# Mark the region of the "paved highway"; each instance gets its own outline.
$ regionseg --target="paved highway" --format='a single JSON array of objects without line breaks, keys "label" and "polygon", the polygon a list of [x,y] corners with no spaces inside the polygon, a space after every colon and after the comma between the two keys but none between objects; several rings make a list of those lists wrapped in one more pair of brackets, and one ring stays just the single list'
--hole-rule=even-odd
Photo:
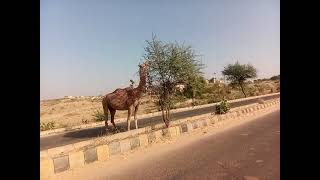
[{"label": "paved highway", "polygon": [[[105,127],[96,127],[94,128],[86,129],[75,131],[58,134],[50,136],[42,137],[40,139],[40,150],[45,150],[47,149],[65,145],[91,139],[105,134]],[[171,118],[172,116],[172,121],[179,119],[183,119],[183,118],[195,116],[207,113],[213,112],[216,107],[212,106],[208,107],[181,112],[172,113]],[[144,127],[161,122],[163,122],[160,116],[153,116],[155,117],[144,118],[138,119],[138,124],[139,128]],[[257,102],[257,99],[252,99],[244,101],[231,103],[230,104],[231,108],[251,104]],[[126,122],[123,122],[116,124],[121,131],[125,131],[126,127]],[[263,97],[260,99],[267,100],[273,99],[278,98],[281,96],[279,94],[271,96]],[[133,120],[131,124],[131,129],[135,129]]]},{"label": "paved highway", "polygon": [[111,176],[105,172],[103,179],[207,179],[236,180],[250,179],[255,180],[280,180],[280,111],[275,112],[256,120],[216,135],[209,136],[208,138],[197,141],[185,147],[167,153],[144,162],[136,166],[124,166],[122,170],[116,172]]},{"label": "paved highway", "polygon": [[280,111],[279,109],[260,117],[228,128],[222,128],[221,131],[204,136],[192,134],[181,138],[171,143],[156,144],[152,147],[145,149],[138,150],[132,154],[112,158],[103,163],[92,164],[73,172],[68,172],[53,179],[75,179],[79,180],[98,179],[111,180],[116,179],[129,180],[144,180],[157,179],[155,180],[194,179],[231,180],[280,180]]}]

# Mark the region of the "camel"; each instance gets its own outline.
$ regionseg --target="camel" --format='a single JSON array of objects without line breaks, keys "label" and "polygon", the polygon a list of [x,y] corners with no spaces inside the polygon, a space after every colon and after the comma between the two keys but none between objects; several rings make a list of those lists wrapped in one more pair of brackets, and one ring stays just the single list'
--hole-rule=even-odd
[{"label": "camel", "polygon": [[139,69],[140,81],[138,87],[134,88],[131,86],[123,89],[119,88],[114,91],[113,92],[106,95],[105,96],[102,101],[103,108],[105,116],[105,126],[107,131],[108,129],[108,111],[110,111],[111,117],[111,123],[118,133],[119,131],[117,127],[116,128],[114,121],[114,117],[117,109],[118,110],[128,110],[127,123],[128,132],[130,129],[131,115],[134,114],[134,117],[136,129],[138,129],[137,118],[137,114],[138,108],[140,104],[140,99],[145,90],[146,86],[146,74],[148,66],[148,61],[147,61],[141,65],[139,65]]}]

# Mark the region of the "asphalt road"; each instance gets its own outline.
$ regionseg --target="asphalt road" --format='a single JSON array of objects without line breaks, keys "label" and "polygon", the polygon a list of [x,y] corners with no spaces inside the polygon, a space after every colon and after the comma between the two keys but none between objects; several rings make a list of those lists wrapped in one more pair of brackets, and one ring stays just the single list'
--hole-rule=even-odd
[{"label": "asphalt road", "polygon": [[127,163],[118,168],[116,172],[108,172],[108,168],[112,171],[109,167],[104,167],[100,173],[94,175],[103,179],[167,179],[207,179],[230,180],[280,180],[280,109],[264,116],[249,122],[207,137],[194,142],[185,146],[162,153],[160,151],[142,162],[136,160],[133,164],[129,159]]},{"label": "asphalt road", "polygon": [[[70,144],[87,140],[106,134],[104,127],[96,127],[94,128],[86,129],[58,134],[50,136],[40,138],[40,151],[56,147]],[[216,107],[213,106],[181,112],[172,113],[171,117],[173,121],[179,119],[183,119],[183,118],[195,116],[207,113],[213,112]],[[153,116],[155,117],[144,118],[138,119],[138,124],[139,128],[149,126],[156,123],[163,122],[160,116]],[[238,102],[230,103],[231,108],[251,104],[257,102],[257,99],[250,99],[250,100]],[[126,122],[122,122],[115,125],[117,125],[121,131],[125,131],[126,127]],[[279,94],[275,95],[261,98],[261,99],[266,100],[275,99],[273,98],[278,98],[281,96]],[[131,129],[135,128],[133,120],[131,124]],[[109,126],[111,125],[109,122]]]}]

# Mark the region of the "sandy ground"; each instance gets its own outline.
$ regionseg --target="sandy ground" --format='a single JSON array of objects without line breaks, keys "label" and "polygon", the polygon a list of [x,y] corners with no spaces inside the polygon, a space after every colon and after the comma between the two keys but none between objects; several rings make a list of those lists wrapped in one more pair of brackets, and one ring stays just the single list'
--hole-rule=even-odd
[{"label": "sandy ground", "polygon": [[240,125],[254,120],[259,117],[261,117],[274,111],[279,110],[280,106],[278,105],[269,109],[264,112],[258,114],[250,117],[243,117],[238,119],[228,120],[222,121],[217,123],[216,125],[203,128],[200,130],[189,133],[176,137],[168,139],[163,139],[147,147],[142,148],[142,147],[130,152],[123,154],[110,157],[110,159],[104,162],[96,162],[89,164],[84,167],[80,169],[76,169],[64,172],[57,174],[49,179],[70,180],[75,179],[79,180],[96,179],[104,179],[103,177],[107,174],[111,176],[117,173],[123,169],[127,167],[138,166],[145,161],[147,161],[153,158],[161,156],[171,151],[181,148],[201,139],[207,138],[207,137],[227,130],[236,127]]},{"label": "sandy ground", "polygon": [[[40,121],[46,123],[51,122],[55,122],[55,128],[62,127],[67,127],[79,125],[84,124],[85,120],[89,123],[95,122],[94,114],[97,111],[103,112],[102,103],[101,105],[101,100],[92,100],[90,98],[86,99],[80,99],[74,100],[64,99],[44,101],[40,102]],[[149,98],[144,98],[140,107],[141,109],[137,114],[142,114],[149,113],[156,110],[155,106],[151,103]],[[127,116],[127,111],[117,111],[115,118],[122,118]]]},{"label": "sandy ground", "polygon": [[[84,98],[72,99],[65,98],[61,99],[45,100],[40,101],[40,122],[46,123],[53,122],[55,123],[54,128],[61,128],[75,126],[88,123],[96,122],[94,115],[96,111],[103,112],[101,101],[100,99],[91,100],[91,97],[82,97]],[[150,113],[158,111],[150,96],[143,95],[145,96],[141,99],[141,104],[139,108],[138,115]],[[258,94],[261,95],[270,93],[270,88],[276,89],[279,85],[279,83],[271,82],[267,81],[262,83],[254,84],[250,84],[249,87],[258,87],[256,93],[260,93]],[[123,118],[127,117],[127,111],[117,111],[115,118]],[[176,106],[180,107],[178,108],[184,107],[191,106],[191,100],[188,100]],[[241,96],[241,91],[233,91],[229,96],[236,97]],[[260,92],[259,88],[264,90]],[[207,100],[204,99],[203,102]]]}]

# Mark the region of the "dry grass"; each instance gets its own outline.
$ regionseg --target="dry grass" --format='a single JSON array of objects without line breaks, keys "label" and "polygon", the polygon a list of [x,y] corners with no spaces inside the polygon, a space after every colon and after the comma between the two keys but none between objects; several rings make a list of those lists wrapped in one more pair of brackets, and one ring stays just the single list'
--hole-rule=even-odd
[{"label": "dry grass", "polygon": [[[62,99],[48,100],[40,101],[40,122],[47,124],[50,122],[54,122],[54,128],[68,127],[95,122],[96,122],[96,117],[93,115],[98,111],[103,112],[101,101],[101,99],[93,100],[89,98],[85,98],[81,99]],[[280,83],[276,81],[262,81],[249,85],[250,96],[255,95],[255,96],[278,92],[279,90]],[[150,113],[158,111],[150,96],[144,96],[141,100],[141,104],[139,108],[138,115]],[[218,102],[219,100],[216,92],[211,92],[204,94],[204,98],[195,100],[195,105],[207,104],[208,103]],[[225,95],[229,100],[236,99],[244,97],[239,89],[229,89]],[[176,104],[174,108],[180,108],[187,107],[191,106],[192,100],[186,100],[186,101]],[[117,111],[115,118],[123,118],[127,117],[127,111]],[[110,118],[110,112],[109,114],[109,120]]]},{"label": "dry grass", "polygon": [[[48,100],[41,101],[40,106],[40,121],[44,123],[55,122],[55,128],[59,128],[69,126],[73,126],[83,124],[85,124],[96,121],[96,117],[94,116],[96,112],[103,112],[102,104],[100,100],[93,101],[89,99],[70,100],[64,99],[59,99],[55,100],[51,100],[47,101]],[[138,115],[150,113],[157,111],[155,106],[151,101],[150,97],[144,97],[139,108]],[[115,118],[123,118],[127,117],[127,111],[117,111]],[[110,118],[110,112],[109,114],[109,120]]]}]

